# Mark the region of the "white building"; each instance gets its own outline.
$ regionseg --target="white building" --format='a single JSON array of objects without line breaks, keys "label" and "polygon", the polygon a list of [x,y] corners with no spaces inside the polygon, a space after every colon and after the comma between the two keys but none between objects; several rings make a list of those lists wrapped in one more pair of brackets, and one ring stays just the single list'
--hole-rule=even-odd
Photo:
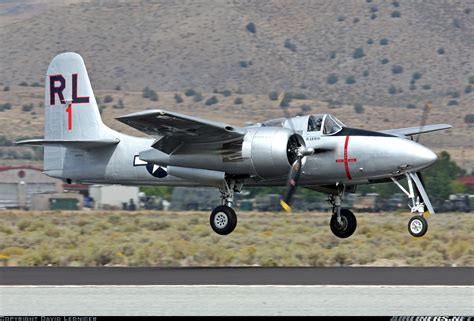
[{"label": "white building", "polygon": [[138,208],[139,200],[139,188],[134,186],[110,185],[93,185],[89,187],[89,196],[93,198],[94,202],[94,209],[123,209],[124,206],[123,203],[126,203],[126,209],[129,209],[130,204],[133,203],[137,209]]}]

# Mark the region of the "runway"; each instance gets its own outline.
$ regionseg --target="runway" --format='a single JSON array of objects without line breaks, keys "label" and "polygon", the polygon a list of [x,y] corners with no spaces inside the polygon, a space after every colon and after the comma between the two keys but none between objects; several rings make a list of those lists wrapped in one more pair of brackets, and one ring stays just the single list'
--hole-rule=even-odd
[{"label": "runway", "polygon": [[335,267],[327,268],[305,267],[277,267],[273,268],[259,267],[211,268],[196,268],[114,267],[86,268],[62,267],[5,267],[0,269],[0,285],[451,285],[474,285],[474,268],[456,268],[434,267],[421,268],[415,267]]},{"label": "runway", "polygon": [[224,315],[228,316],[257,315],[306,315],[353,316],[372,315],[474,315],[474,268],[468,268],[0,268],[0,315],[164,315]]}]

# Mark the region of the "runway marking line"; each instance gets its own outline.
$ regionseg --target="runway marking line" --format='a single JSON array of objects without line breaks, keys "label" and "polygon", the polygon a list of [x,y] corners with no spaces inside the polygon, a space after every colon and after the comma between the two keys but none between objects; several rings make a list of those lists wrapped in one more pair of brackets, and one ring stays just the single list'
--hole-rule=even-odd
[{"label": "runway marking line", "polygon": [[209,285],[0,285],[0,288],[470,288],[474,289],[474,286],[470,285],[216,285],[211,284]]}]

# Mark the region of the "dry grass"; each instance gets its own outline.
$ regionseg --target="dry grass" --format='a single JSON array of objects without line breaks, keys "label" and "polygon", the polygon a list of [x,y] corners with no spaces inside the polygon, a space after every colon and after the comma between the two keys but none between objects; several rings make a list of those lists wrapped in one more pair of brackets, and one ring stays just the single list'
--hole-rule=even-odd
[{"label": "dry grass", "polygon": [[474,252],[472,232],[474,225],[473,214],[440,214],[429,219],[430,229],[425,237],[418,239],[411,237],[408,233],[406,225],[410,215],[405,213],[358,214],[358,230],[351,238],[342,240],[333,236],[329,230],[327,213],[299,213],[291,215],[280,213],[239,213],[239,225],[231,235],[219,236],[212,231],[208,223],[208,213],[198,212],[34,212],[7,211],[0,213],[0,257],[7,257],[8,265],[37,266],[97,266],[110,265],[137,266],[244,266],[249,265],[272,266],[346,266],[350,265],[417,266],[474,266]]}]

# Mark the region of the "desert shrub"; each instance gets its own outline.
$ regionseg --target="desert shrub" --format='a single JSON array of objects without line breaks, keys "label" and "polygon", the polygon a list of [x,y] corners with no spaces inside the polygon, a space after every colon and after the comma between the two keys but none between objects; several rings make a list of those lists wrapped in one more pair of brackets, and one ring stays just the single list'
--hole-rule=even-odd
[{"label": "desert shrub", "polygon": [[213,96],[209,98],[205,101],[205,105],[208,106],[218,103],[218,100],[216,96]]},{"label": "desert shrub", "polygon": [[337,75],[333,73],[329,74],[326,80],[328,84],[333,84],[337,83],[338,79]]},{"label": "desert shrub", "polygon": [[353,55],[352,55],[354,59],[358,59],[364,57],[365,55],[363,49],[361,47],[354,49]]},{"label": "desert shrub", "polygon": [[417,89],[416,85],[412,84],[409,86],[409,88],[412,92],[413,91]]},{"label": "desert shrub", "polygon": [[393,1],[392,4],[393,6],[398,8],[400,5],[398,1]]},{"label": "desert shrub", "polygon": [[377,17],[377,16],[374,12],[371,16],[371,20],[375,20]]},{"label": "desert shrub", "polygon": [[103,102],[105,103],[109,103],[113,101],[113,99],[110,95],[106,95],[104,98]]},{"label": "desert shrub", "polygon": [[22,111],[25,112],[30,112],[32,111],[34,107],[32,103],[28,104],[26,104],[22,106]]},{"label": "desert shrub", "polygon": [[354,76],[350,76],[346,78],[346,84],[349,84],[350,85],[355,83],[356,81]]},{"label": "desert shrub", "polygon": [[412,74],[412,78],[416,80],[419,80],[422,76],[423,75],[419,72],[416,72]]},{"label": "desert shrub", "polygon": [[234,101],[234,104],[238,105],[243,104],[243,99],[240,97],[236,97]]},{"label": "desert shrub", "polygon": [[473,89],[472,85],[469,85],[465,87],[464,92],[466,94],[468,94],[472,92],[473,90]]},{"label": "desert shrub", "polygon": [[353,21],[354,24],[359,22],[361,20],[358,18],[354,18]]},{"label": "desert shrub", "polygon": [[193,96],[197,93],[195,90],[191,89],[187,89],[184,94],[188,97]]},{"label": "desert shrub", "polygon": [[451,100],[448,102],[448,106],[455,106],[459,105],[458,101],[456,100]]},{"label": "desert shrub", "polygon": [[307,113],[311,111],[312,109],[312,107],[310,105],[306,104],[305,104],[300,107],[302,112]]},{"label": "desert shrub", "polygon": [[364,70],[363,75],[365,77],[367,77],[369,75],[369,71],[368,70]]},{"label": "desert shrub", "polygon": [[395,74],[399,74],[403,72],[403,67],[400,65],[393,65],[392,68],[392,73]]},{"label": "desert shrub", "polygon": [[345,21],[345,17],[343,16],[338,16],[337,18],[338,19],[336,20],[340,22]]},{"label": "desert shrub", "polygon": [[19,86],[23,86],[24,87],[28,86],[28,84],[24,81],[20,83]]},{"label": "desert shrub", "polygon": [[401,15],[400,11],[394,11],[391,13],[391,17],[394,18],[400,18],[401,16]]},{"label": "desert shrub", "polygon": [[354,111],[358,114],[360,114],[364,113],[364,108],[362,104],[358,103],[357,103],[355,104],[354,105]]},{"label": "desert shrub", "polygon": [[464,121],[466,124],[470,124],[474,123],[474,114],[468,114],[464,117]]},{"label": "desert shrub", "polygon": [[246,26],[246,30],[251,33],[254,33],[255,35],[256,31],[256,27],[254,23],[253,22],[249,22]]},{"label": "desert shrub", "polygon": [[397,92],[397,90],[395,86],[393,85],[391,85],[388,90],[388,93],[392,95],[396,94]]},{"label": "desert shrub", "polygon": [[298,100],[305,100],[309,98],[303,93],[289,93],[288,96],[290,98]]},{"label": "desert shrub", "polygon": [[388,41],[389,42],[387,38],[382,38],[384,39],[381,39],[379,43],[381,44],[379,45],[388,45]]},{"label": "desert shrub", "polygon": [[372,45],[374,42],[372,38],[370,38],[367,40],[367,44],[369,45]]},{"label": "desert shrub", "polygon": [[292,43],[290,39],[288,38],[285,40],[284,47],[294,52],[296,51],[296,45]]},{"label": "desert shrub", "polygon": [[459,92],[455,91],[452,92],[448,94],[453,98],[459,98],[460,96]]},{"label": "desert shrub", "polygon": [[10,90],[10,87],[9,86],[5,86],[3,89],[4,92],[5,90],[5,92]]},{"label": "desert shrub", "polygon": [[280,103],[280,107],[285,107],[283,108],[289,107],[289,105],[291,101],[292,100],[291,95],[285,95],[283,99]]},{"label": "desert shrub", "polygon": [[9,110],[11,109],[12,105],[9,103],[3,103],[5,104],[0,104],[0,111]]},{"label": "desert shrub", "polygon": [[41,85],[37,82],[35,82],[31,84],[31,87],[41,87]]},{"label": "desert shrub", "polygon": [[381,61],[382,64],[386,64],[389,63],[389,59],[385,58],[384,57]]},{"label": "desert shrub", "polygon": [[460,19],[456,18],[455,17],[452,21],[452,25],[456,28],[460,28],[458,29],[462,28],[462,21]]},{"label": "desert shrub", "polygon": [[197,92],[196,92],[193,97],[193,102],[199,102],[203,100],[203,97],[201,93]]},{"label": "desert shrub", "polygon": [[370,11],[374,13],[379,11],[378,6],[377,5],[373,5],[370,7]]},{"label": "desert shrub", "polygon": [[117,109],[121,109],[125,108],[124,104],[122,99],[119,99],[117,105],[113,105],[113,108]]},{"label": "desert shrub", "polygon": [[278,93],[274,91],[273,91],[269,93],[269,99],[273,101],[276,101],[278,98]]},{"label": "desert shrub", "polygon": [[439,55],[443,55],[445,53],[445,49],[443,47],[439,47],[441,48],[438,48],[437,52]]},{"label": "desert shrub", "polygon": [[221,92],[219,93],[226,97],[232,96],[230,95],[232,94],[230,90],[224,89],[226,90],[224,90]]},{"label": "desert shrub", "polygon": [[469,8],[465,8],[464,11],[465,14],[470,14],[471,13],[471,9]]},{"label": "desert shrub", "polygon": [[175,94],[174,97],[176,103],[179,104],[183,102],[183,99],[179,94]]},{"label": "desert shrub", "polygon": [[331,51],[329,56],[330,56],[331,59],[335,59],[337,54],[336,51]]},{"label": "desert shrub", "polygon": [[408,109],[416,109],[416,105],[415,104],[411,104],[411,103],[406,106]]},{"label": "desert shrub", "polygon": [[426,84],[422,86],[422,89],[426,90],[430,90],[432,88],[430,84]]},{"label": "desert shrub", "polygon": [[474,85],[474,76],[470,76],[468,80],[469,82],[469,84]]},{"label": "desert shrub", "polygon": [[116,91],[120,91],[121,90],[121,86],[120,85],[116,85],[115,89]]},{"label": "desert shrub", "polygon": [[240,67],[245,68],[249,67],[248,66],[248,65],[247,61],[240,61],[239,63]]}]

